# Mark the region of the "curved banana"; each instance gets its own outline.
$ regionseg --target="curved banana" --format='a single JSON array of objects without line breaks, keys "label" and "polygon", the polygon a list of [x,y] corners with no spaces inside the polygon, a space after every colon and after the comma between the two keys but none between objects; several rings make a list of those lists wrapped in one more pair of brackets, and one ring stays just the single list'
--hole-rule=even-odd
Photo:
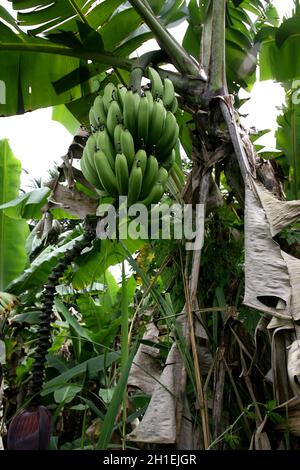
[{"label": "curved banana", "polygon": [[108,132],[105,127],[102,127],[96,134],[97,147],[105,153],[112,169],[114,170],[115,164],[115,153],[114,148],[109,135]]},{"label": "curved banana", "polygon": [[170,107],[170,111],[174,114],[177,112],[178,108],[178,101],[176,97],[176,95]]},{"label": "curved banana", "polygon": [[150,206],[151,204],[155,204],[159,202],[161,199],[164,193],[164,188],[162,184],[158,182],[156,182],[152,188],[150,192],[147,197],[143,200],[140,202],[146,206]]},{"label": "curved banana", "polygon": [[128,206],[132,205],[133,204],[139,200],[139,198],[142,186],[143,178],[142,171],[141,167],[136,164],[137,165],[133,165],[130,175],[129,179],[128,188]]},{"label": "curved banana", "polygon": [[80,164],[81,170],[84,176],[87,181],[98,189],[103,189],[103,188],[99,179],[97,172],[94,167],[90,165],[89,159],[87,156],[87,152],[85,148],[81,159],[80,160]]},{"label": "curved banana", "polygon": [[109,160],[106,155],[102,150],[98,150],[94,155],[94,161],[97,172],[102,185],[106,192],[110,195],[114,197],[118,197],[118,187],[116,177],[114,172],[111,167]]},{"label": "curved banana", "polygon": [[97,150],[96,139],[94,136],[90,136],[84,150],[84,164],[87,170],[90,175],[90,182],[92,182],[97,189],[103,189],[103,187],[100,180],[99,179],[97,171],[95,166],[94,159],[94,155]]},{"label": "curved banana", "polygon": [[146,170],[147,164],[147,159],[148,159],[146,151],[143,149],[141,149],[135,154],[134,163],[136,163],[141,167],[143,176],[144,176]]},{"label": "curved banana", "polygon": [[163,102],[165,106],[165,107],[169,109],[172,104],[175,97],[175,93],[174,86],[172,82],[169,78],[165,78],[163,84],[164,82],[163,97]]},{"label": "curved banana", "polygon": [[149,115],[151,116],[153,108],[153,104],[154,100],[152,94],[150,90],[147,90],[146,89],[145,94],[148,100],[149,106]]},{"label": "curved banana", "polygon": [[139,93],[135,90],[133,90],[133,98],[134,100],[136,113],[137,113],[141,97]]},{"label": "curved banana", "polygon": [[127,195],[128,190],[128,186],[129,174],[127,160],[124,154],[119,152],[116,156],[115,165],[115,171],[116,177],[119,193],[121,195]]},{"label": "curved banana", "polygon": [[124,97],[124,105],[123,109],[124,123],[125,127],[133,134],[131,135],[135,135],[136,130],[137,110],[138,110],[136,97],[137,93],[133,93],[133,91],[129,89]]},{"label": "curved banana", "polygon": [[175,145],[178,139],[179,135],[179,127],[177,123],[176,119],[172,112],[168,111],[167,110],[163,132],[160,138],[157,142],[157,153],[161,159],[162,159],[169,154]]},{"label": "curved banana", "polygon": [[157,144],[157,142],[161,136],[163,131],[164,127],[166,112],[162,100],[159,99],[154,101],[153,106],[152,114],[150,120],[149,130],[148,137],[148,146],[152,146]]},{"label": "curved banana", "polygon": [[131,169],[134,161],[135,153],[134,141],[132,136],[129,130],[127,129],[122,129],[121,132],[121,146],[122,152],[126,156],[128,163],[128,167],[130,171]]},{"label": "curved banana", "polygon": [[89,120],[92,131],[96,131],[98,128],[98,121],[95,115],[93,105],[90,109],[89,114]]},{"label": "curved banana", "polygon": [[145,144],[147,143],[148,135],[149,122],[150,120],[149,103],[148,99],[145,94],[140,99],[137,118],[137,134],[139,142],[144,142]]},{"label": "curved banana", "polygon": [[168,178],[168,172],[164,167],[160,167],[157,176],[157,182],[160,183],[165,189],[165,186],[167,182]]},{"label": "curved banana", "polygon": [[98,121],[99,125],[106,125],[107,116],[104,107],[103,99],[99,94],[95,99],[93,104],[94,114],[96,117]]},{"label": "curved banana", "polygon": [[109,107],[107,115],[107,128],[109,133],[112,138],[114,138],[114,132],[115,128],[121,121],[122,117],[122,113],[119,105],[117,101],[115,100],[113,101],[112,101]]},{"label": "curved banana", "polygon": [[157,176],[159,168],[158,162],[155,156],[151,155],[148,157],[146,169],[143,179],[143,184],[141,192],[141,197],[146,197],[151,190],[157,178]]},{"label": "curved banana", "polygon": [[83,154],[88,166],[95,174],[96,170],[94,166],[94,154],[97,149],[95,134],[91,136],[90,136],[86,143]]},{"label": "curved banana", "polygon": [[91,134],[93,135],[90,135],[86,142],[85,148],[87,149],[88,153],[92,154],[96,151],[97,147],[97,143],[96,141],[95,134]]},{"label": "curved banana", "polygon": [[104,108],[106,112],[108,112],[109,106],[112,100],[116,99],[117,97],[117,91],[115,85],[111,82],[110,82],[104,87],[103,98]]},{"label": "curved banana", "polygon": [[152,67],[148,67],[148,75],[151,81],[151,92],[154,98],[162,98],[163,96],[164,88],[163,83],[158,72],[154,69]]},{"label": "curved banana", "polygon": [[122,110],[123,110],[124,104],[124,100],[126,92],[127,94],[127,89],[124,85],[120,84],[118,84],[117,87],[117,95],[119,104]]},{"label": "curved banana", "polygon": [[114,130],[114,144],[116,152],[117,153],[120,151],[121,147],[121,131],[124,129],[122,124],[117,124],[117,125]]}]

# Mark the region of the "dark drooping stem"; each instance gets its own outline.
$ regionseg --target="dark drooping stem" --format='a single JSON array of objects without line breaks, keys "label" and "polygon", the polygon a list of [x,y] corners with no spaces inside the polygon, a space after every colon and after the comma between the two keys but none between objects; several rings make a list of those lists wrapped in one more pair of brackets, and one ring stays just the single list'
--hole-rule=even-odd
[{"label": "dark drooping stem", "polygon": [[79,256],[84,248],[90,246],[95,236],[94,228],[87,226],[82,240],[76,242],[72,248],[66,251],[64,258],[60,260],[51,273],[44,287],[43,296],[44,300],[39,320],[37,348],[34,356],[34,360],[31,383],[29,391],[29,396],[32,405],[39,405],[41,401],[41,396],[40,394],[42,389],[45,369],[46,358],[48,350],[51,345],[51,324],[55,294],[56,285],[58,284],[59,279],[70,264],[74,260]]}]

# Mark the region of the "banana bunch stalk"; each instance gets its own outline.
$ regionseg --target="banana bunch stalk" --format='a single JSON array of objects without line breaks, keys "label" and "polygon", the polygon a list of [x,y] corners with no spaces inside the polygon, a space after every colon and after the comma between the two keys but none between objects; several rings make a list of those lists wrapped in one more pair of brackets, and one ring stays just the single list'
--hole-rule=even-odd
[{"label": "banana bunch stalk", "polygon": [[80,162],[82,172],[86,179],[90,183],[103,195],[108,195],[116,198],[120,196],[127,196],[129,206],[137,202],[141,202],[148,206],[159,202],[164,194],[170,171],[175,161],[175,147],[178,141],[179,128],[174,114],[178,106],[173,84],[168,78],[162,81],[157,71],[149,66],[149,76],[151,83],[151,89],[143,88],[141,95],[134,91],[120,84],[116,86],[110,82],[104,89],[103,96],[97,96],[89,112],[89,116],[92,133],[87,142]]}]

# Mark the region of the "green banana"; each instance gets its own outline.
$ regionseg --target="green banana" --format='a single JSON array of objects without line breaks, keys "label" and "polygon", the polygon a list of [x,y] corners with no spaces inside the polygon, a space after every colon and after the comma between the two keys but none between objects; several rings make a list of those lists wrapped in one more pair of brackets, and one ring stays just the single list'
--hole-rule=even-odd
[{"label": "green banana", "polygon": [[119,152],[116,156],[115,165],[115,170],[116,178],[120,195],[127,195],[129,174],[127,160],[124,154]]},{"label": "green banana", "polygon": [[86,168],[90,175],[90,181],[95,187],[99,189],[103,189],[103,188],[99,179],[98,176],[94,162],[94,155],[97,149],[96,140],[95,135],[91,136],[90,136],[86,144],[84,151],[84,163]]},{"label": "green banana", "polygon": [[112,100],[116,99],[117,97],[117,91],[115,85],[111,82],[110,82],[105,86],[104,90],[103,97],[104,108],[106,112],[108,112],[109,106]]},{"label": "green banana", "polygon": [[107,130],[105,127],[102,127],[96,134],[97,147],[105,153],[112,169],[114,170],[115,164],[115,153],[114,148]]},{"label": "green banana", "polygon": [[97,144],[95,136],[95,134],[93,134],[88,137],[90,138],[88,138],[85,146],[88,152],[89,153],[93,155],[97,148]]},{"label": "green banana", "polygon": [[174,114],[175,114],[178,108],[178,101],[176,97],[177,96],[175,96],[173,101],[170,107],[170,111]]},{"label": "green banana", "polygon": [[123,129],[123,125],[118,123],[114,130],[114,144],[116,152],[116,153],[120,151],[121,147],[121,132]]},{"label": "green banana", "polygon": [[148,137],[148,146],[155,145],[161,136],[164,128],[165,119],[166,111],[163,104],[162,100],[159,99],[154,101],[152,113],[150,121]]},{"label": "green banana", "polygon": [[133,90],[128,90],[125,95],[124,98],[124,106],[123,110],[124,122],[125,127],[133,134],[131,135],[135,135],[136,131],[137,112],[138,112],[139,97],[138,93],[131,91]]},{"label": "green banana", "polygon": [[123,110],[124,104],[124,100],[126,92],[127,94],[127,89],[124,85],[120,84],[118,84],[117,87],[117,93],[118,101],[122,110]]},{"label": "green banana", "polygon": [[134,100],[136,113],[137,113],[141,97],[139,93],[135,90],[133,90],[133,98]]},{"label": "green banana", "polygon": [[174,86],[172,82],[169,78],[165,78],[167,79],[164,79],[163,99],[163,104],[164,102],[165,107],[169,109],[169,108],[172,104],[175,97],[175,93]]},{"label": "green banana", "polygon": [[83,154],[80,160],[80,167],[83,174],[83,175],[87,181],[91,183],[90,176],[86,166],[85,161],[86,161],[84,157],[85,157],[85,152],[83,152]]},{"label": "green banana", "polygon": [[137,133],[139,141],[143,141],[146,145],[147,142],[150,117],[149,109],[150,110],[148,98],[144,94],[140,99],[137,118]]},{"label": "green banana", "polygon": [[158,72],[150,66],[148,69],[148,75],[151,81],[151,92],[154,98],[158,98],[156,97],[162,98],[163,96],[164,88],[163,83]]},{"label": "green banana", "polygon": [[109,133],[112,138],[114,138],[114,131],[117,124],[121,122],[122,117],[122,113],[119,105],[117,101],[113,100],[115,101],[112,101],[109,107],[107,115],[107,128]]},{"label": "green banana", "polygon": [[94,108],[92,107],[91,106],[89,113],[89,119],[90,125],[92,129],[92,131],[96,131],[98,128],[98,121],[96,117],[94,112]]},{"label": "green banana", "polygon": [[142,171],[141,167],[136,164],[137,165],[133,165],[131,172],[130,172],[128,188],[128,206],[132,205],[133,204],[139,200],[139,198],[142,186],[143,178]]},{"label": "green banana", "polygon": [[118,197],[118,187],[116,177],[114,172],[111,167],[109,160],[106,155],[102,150],[98,150],[94,155],[94,161],[97,172],[102,185],[108,194],[114,197]]},{"label": "green banana", "polygon": [[152,188],[150,192],[147,197],[143,200],[140,202],[146,206],[150,206],[151,204],[155,204],[159,202],[161,199],[164,193],[164,188],[162,184],[158,182],[156,182]]},{"label": "green banana", "polygon": [[164,188],[166,184],[168,179],[168,172],[164,167],[160,167],[157,176],[157,182],[160,183]]},{"label": "green banana", "polygon": [[90,164],[89,158],[88,157],[86,148],[85,148],[81,159],[80,160],[80,164],[81,170],[84,176],[87,181],[98,189],[103,189],[97,173],[94,166]]},{"label": "green banana", "polygon": [[95,174],[96,171],[94,165],[94,154],[97,149],[96,140],[94,136],[95,135],[91,136],[90,136],[87,142],[83,152],[88,165]]},{"label": "green banana", "polygon": [[104,108],[103,98],[99,95],[95,98],[93,106],[94,112],[94,113],[100,125],[106,125],[107,115],[106,117],[106,112]]},{"label": "green banana", "polygon": [[178,139],[179,135],[179,127],[177,123],[176,119],[172,112],[167,111],[166,115],[164,128],[161,136],[157,142],[157,153],[160,157],[162,159],[170,153],[172,149],[175,145]]},{"label": "green banana", "polygon": [[144,177],[147,165],[147,159],[148,159],[146,151],[143,149],[141,149],[135,154],[134,163],[138,163],[142,170],[142,173]]},{"label": "green banana", "polygon": [[142,197],[146,197],[152,188],[157,178],[158,171],[159,169],[158,162],[155,156],[151,155],[148,157],[146,169],[143,179],[143,185],[142,189],[141,194]]},{"label": "green banana", "polygon": [[149,116],[151,116],[153,108],[153,104],[154,100],[152,94],[150,90],[146,90],[145,93],[146,96],[148,100],[149,106]]},{"label": "green banana", "polygon": [[129,130],[127,129],[122,129],[121,132],[121,146],[122,152],[126,156],[128,163],[128,167],[130,171],[133,164],[133,163],[135,155],[134,141],[132,136]]},{"label": "green banana", "polygon": [[171,152],[162,162],[162,166],[168,171],[172,168],[175,162],[176,158],[176,153],[174,147]]}]

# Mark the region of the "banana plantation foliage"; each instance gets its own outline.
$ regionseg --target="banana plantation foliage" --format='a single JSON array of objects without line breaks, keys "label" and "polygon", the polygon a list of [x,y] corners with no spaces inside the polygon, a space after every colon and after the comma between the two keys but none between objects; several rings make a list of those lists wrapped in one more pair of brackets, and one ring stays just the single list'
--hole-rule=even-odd
[{"label": "banana plantation foliage", "polygon": [[[2,118],[52,106],[54,119],[69,129],[74,138],[57,166],[53,164],[47,178],[30,190],[21,187],[21,164],[4,138],[0,143],[0,450],[68,450],[141,449],[220,450],[235,449],[272,450],[300,448],[300,113],[300,2],[296,0],[290,17],[280,18],[272,1],[262,0],[71,0],[7,0],[0,5],[0,114]],[[272,79],[282,84],[287,98],[278,118],[275,150],[264,148],[257,140],[271,130],[243,127],[241,89],[250,92],[256,81]],[[173,27],[181,25],[184,35],[181,43],[176,39]]]}]

